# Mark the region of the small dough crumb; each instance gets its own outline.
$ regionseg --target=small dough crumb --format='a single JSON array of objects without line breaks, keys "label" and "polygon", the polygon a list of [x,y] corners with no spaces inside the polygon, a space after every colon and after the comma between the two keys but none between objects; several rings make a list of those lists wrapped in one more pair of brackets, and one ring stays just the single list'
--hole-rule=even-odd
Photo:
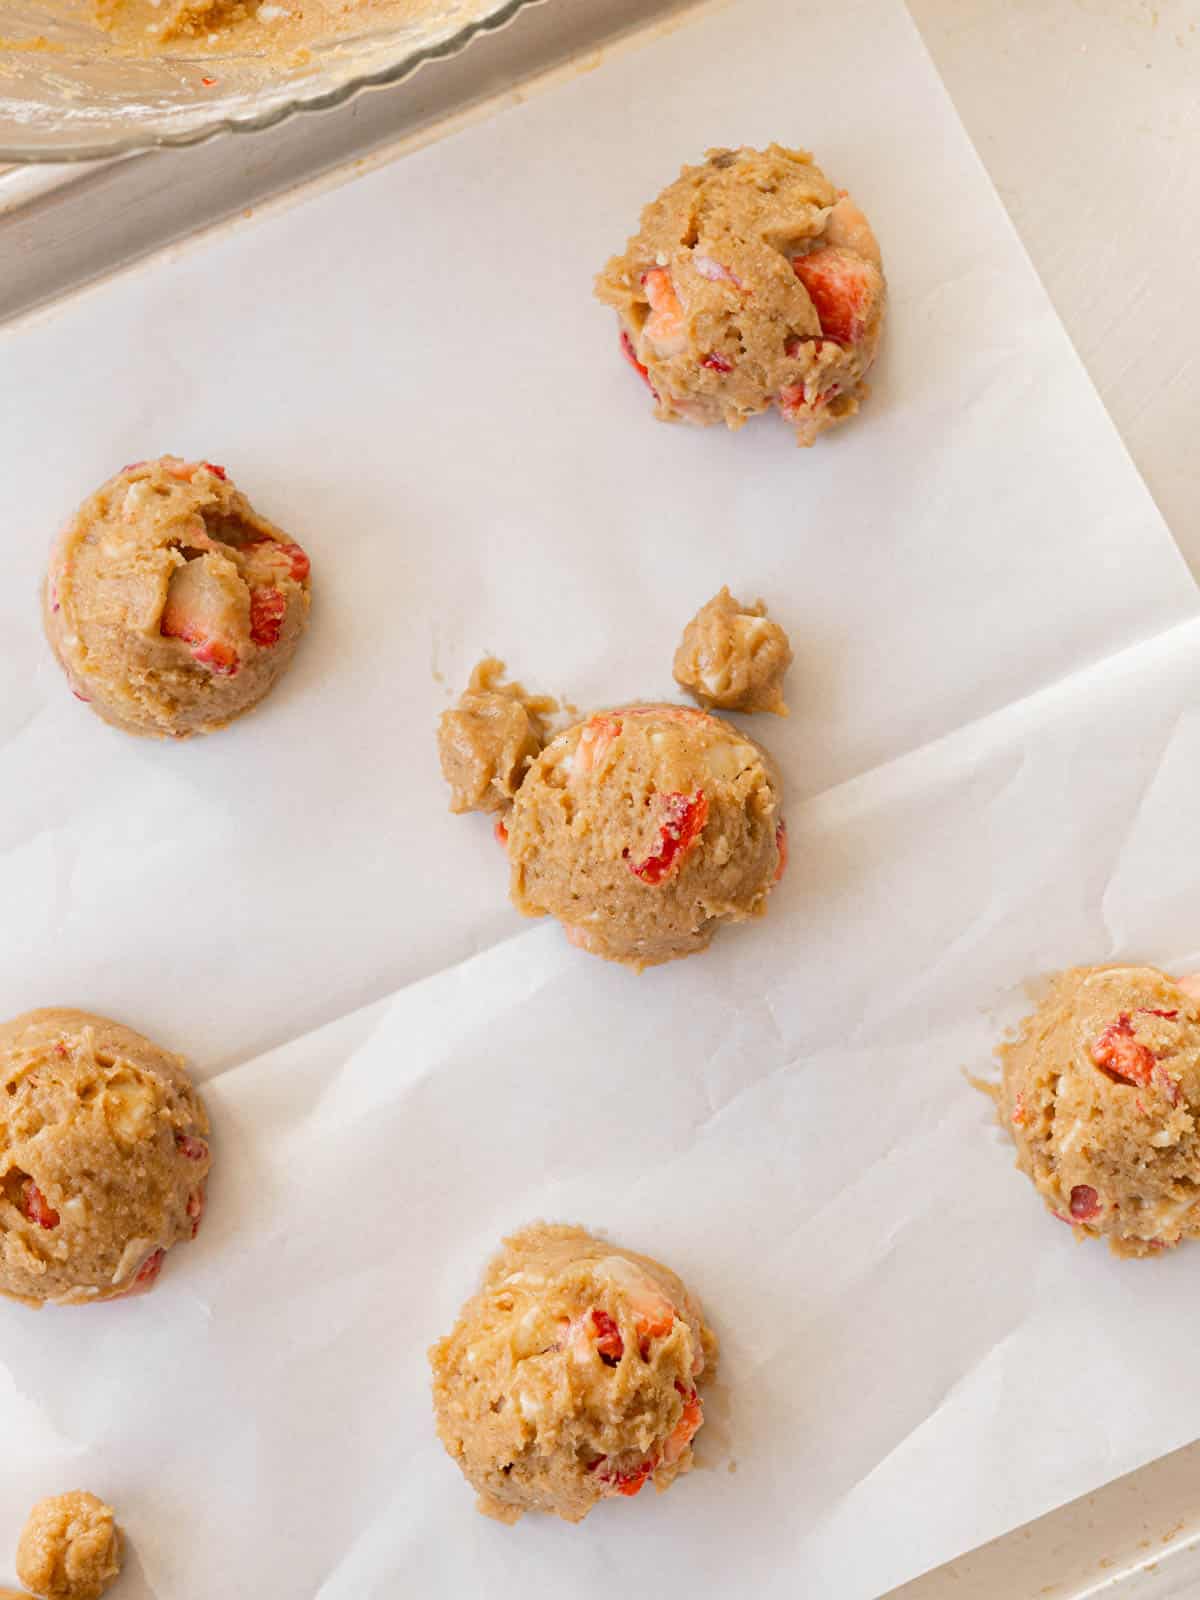
[{"label": "small dough crumb", "polygon": [[782,694],[782,680],[793,658],[787,634],[779,624],[768,619],[763,601],[749,607],[733,597],[725,586],[697,612],[685,629],[673,663],[674,680],[704,707],[752,713],[762,711],[787,716],[788,710]]},{"label": "small dough crumb", "polygon": [[558,710],[557,702],[545,696],[530,696],[519,683],[504,683],[505,662],[488,656],[478,663],[457,706],[441,715],[437,743],[443,774],[451,791],[450,810],[455,813],[507,811],[528,770],[540,754],[547,737],[545,719]]},{"label": "small dough crumb", "polygon": [[88,1491],[75,1491],[40,1501],[32,1510],[18,1544],[16,1565],[19,1580],[43,1600],[99,1600],[120,1573],[122,1539],[111,1508]]},{"label": "small dough crumb", "polygon": [[1030,1177],[1051,1213],[1083,1237],[1105,1237],[1117,1256],[1154,1256],[1186,1239],[1200,1236],[1200,1141],[1195,1120],[1200,1107],[1200,1006],[1192,979],[1176,980],[1151,967],[1106,966],[1069,970],[1056,978],[1046,998],[998,1053],[1003,1068],[998,1111],[1017,1147],[1017,1166]]},{"label": "small dough crumb", "polygon": [[602,1499],[633,1497],[650,1481],[659,1492],[692,1467],[692,1440],[704,1421],[699,1387],[712,1376],[718,1344],[684,1282],[662,1264],[571,1226],[535,1224],[510,1237],[486,1271],[482,1289],[465,1305],[453,1331],[430,1350],[437,1429],[446,1450],[478,1493],[479,1510],[509,1524],[528,1511],[547,1512],[576,1523]]}]

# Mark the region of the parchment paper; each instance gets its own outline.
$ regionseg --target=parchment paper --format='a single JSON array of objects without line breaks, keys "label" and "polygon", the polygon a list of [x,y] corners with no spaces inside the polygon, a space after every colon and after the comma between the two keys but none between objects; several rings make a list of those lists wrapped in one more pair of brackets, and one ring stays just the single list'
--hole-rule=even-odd
[{"label": "parchment paper", "polygon": [[[146,1593],[162,1597],[730,1593],[867,1597],[1200,1432],[1188,1313],[1192,1257],[1119,1265],[1044,1218],[961,1068],[980,1069],[1037,974],[1079,960],[1196,958],[1196,872],[1186,839],[1200,763],[1192,700],[1200,653],[1193,583],[1078,364],[902,9],[890,0],[794,7],[747,0],[342,190],[88,295],[6,338],[1,372],[0,537],[4,537],[0,1015],[57,1000],[120,1016],[192,1056],[216,1118],[218,1163],[206,1229],[144,1301],[77,1314],[1,1309],[0,1492],[0,1562],[35,1494],[84,1483],[120,1505]],[[447,816],[431,724],[483,649],[500,650],[526,681],[587,705],[670,692],[669,658],[682,622],[722,582],[769,601],[797,644],[789,722],[758,722],[788,781],[794,864],[764,924],[727,934],[706,957],[638,978],[587,959],[507,908],[504,865],[483,821]],[[501,1232],[537,1215],[579,1219],[671,1261],[708,1303],[726,1349],[696,1475],[670,1495],[604,1506],[584,1527],[487,1525],[432,1435],[423,1348],[447,1326]],[[894,306],[876,388],[860,422],[802,455],[770,420],[736,436],[655,426],[588,286],[651,192],[707,144],[806,141],[876,221]],[[68,508],[121,461],[167,449],[217,460],[313,554],[313,634],[265,709],[218,737],[179,748],[122,739],[72,701],[40,640],[33,596],[50,534]]]}]

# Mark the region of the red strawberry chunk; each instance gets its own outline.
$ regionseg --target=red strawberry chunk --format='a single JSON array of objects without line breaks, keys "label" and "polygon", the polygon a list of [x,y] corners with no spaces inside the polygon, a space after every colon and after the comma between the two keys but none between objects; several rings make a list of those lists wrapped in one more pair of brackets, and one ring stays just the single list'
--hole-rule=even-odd
[{"label": "red strawberry chunk", "polygon": [[837,247],[825,246],[794,259],[793,267],[808,293],[819,318],[822,335],[840,344],[853,344],[862,338],[866,328],[873,296],[872,273],[868,263]]},{"label": "red strawberry chunk", "polygon": [[274,588],[253,588],[250,593],[250,633],[252,642],[262,648],[269,648],[277,644],[280,638],[287,610],[286,597]]},{"label": "red strawberry chunk", "polygon": [[788,834],[785,820],[780,819],[776,831],[776,844],[779,860],[773,882],[776,883],[780,882],[787,868],[789,856]]},{"label": "red strawberry chunk", "polygon": [[1096,1220],[1102,1213],[1102,1209],[1097,1191],[1089,1185],[1077,1185],[1071,1189],[1069,1208],[1072,1218],[1082,1222]]},{"label": "red strawberry chunk", "polygon": [[676,1379],[675,1386],[678,1393],[685,1398],[681,1418],[664,1446],[663,1459],[669,1466],[679,1459],[698,1431],[703,1421],[703,1407],[695,1388],[688,1390]]},{"label": "red strawberry chunk", "polygon": [[1152,1051],[1136,1039],[1129,1013],[1121,1013],[1117,1021],[1105,1028],[1092,1045],[1090,1053],[1093,1064],[1115,1081],[1146,1086],[1151,1084],[1157,1062]]},{"label": "red strawberry chunk", "polygon": [[166,1252],[162,1247],[154,1251],[144,1262],[129,1287],[124,1293],[125,1297],[129,1297],[147,1292],[153,1287],[161,1271]]},{"label": "red strawberry chunk", "polygon": [[224,467],[204,460],[202,464],[208,471],[223,481],[227,481],[228,474]]},{"label": "red strawberry chunk", "polygon": [[607,1457],[601,1456],[590,1468],[605,1485],[607,1494],[631,1497],[637,1495],[657,1467],[656,1458],[651,1458],[630,1470],[620,1471],[608,1466]]},{"label": "red strawberry chunk", "polygon": [[1011,1115],[1011,1122],[1017,1126],[1023,1126],[1029,1121],[1028,1112],[1023,1093],[1018,1092],[1015,1098],[1014,1108]]},{"label": "red strawberry chunk", "polygon": [[206,1204],[206,1186],[202,1184],[199,1188],[189,1195],[186,1207],[186,1213],[192,1223],[191,1236],[193,1240],[198,1234],[205,1210]]},{"label": "red strawberry chunk", "polygon": [[608,1313],[598,1308],[593,1308],[589,1314],[596,1336],[596,1348],[602,1359],[607,1365],[616,1365],[620,1360],[624,1351],[624,1343],[617,1323]]},{"label": "red strawberry chunk", "polygon": [[27,1220],[44,1229],[50,1230],[59,1226],[61,1220],[60,1215],[49,1203],[32,1178],[28,1178],[22,1186],[22,1209]]},{"label": "red strawberry chunk", "polygon": [[497,819],[493,828],[494,837],[503,848],[507,848],[508,838],[508,831],[503,819]]},{"label": "red strawberry chunk", "polygon": [[714,351],[707,354],[702,360],[701,366],[724,374],[733,370],[733,364],[719,353]]},{"label": "red strawberry chunk", "polygon": [[1138,1014],[1143,1014],[1155,1016],[1169,1020],[1175,1020],[1178,1016],[1178,1010],[1168,1010],[1152,1008],[1138,1008]]},{"label": "red strawberry chunk", "polygon": [[228,637],[233,626],[229,599],[216,576],[208,568],[208,557],[191,561],[175,570],[170,579],[159,629],[164,636],[178,638],[189,646],[194,659],[219,674],[233,675],[238,669],[238,652]]},{"label": "red strawberry chunk", "polygon": [[630,862],[630,870],[645,883],[652,886],[660,885],[683,860],[699,839],[708,818],[708,801],[703,791],[699,790],[692,797],[677,792],[660,796],[663,813],[659,841],[652,854],[640,863]]},{"label": "red strawberry chunk", "polygon": [[209,1148],[206,1141],[197,1137],[177,1133],[175,1137],[175,1144],[180,1153],[189,1160],[202,1161],[207,1157]]},{"label": "red strawberry chunk", "polygon": [[631,337],[627,331],[622,330],[620,334],[620,344],[622,352],[628,362],[641,376],[653,393],[653,386],[650,380],[647,367],[638,359]]}]

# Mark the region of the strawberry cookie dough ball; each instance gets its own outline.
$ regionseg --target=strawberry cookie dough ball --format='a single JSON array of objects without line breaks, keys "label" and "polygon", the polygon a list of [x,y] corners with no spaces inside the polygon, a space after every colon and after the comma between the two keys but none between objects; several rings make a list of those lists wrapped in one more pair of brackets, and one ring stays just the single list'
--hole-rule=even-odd
[{"label": "strawberry cookie dough ball", "polygon": [[673,672],[676,683],[706,707],[750,713],[762,711],[788,715],[782,692],[782,681],[793,658],[787,634],[779,624],[768,619],[763,601],[750,608],[732,597],[725,586],[689,621],[674,657]]},{"label": "strawberry cookie dough ball", "polygon": [[30,1303],[85,1303],[140,1292],[154,1285],[167,1250],[199,1230],[210,1163],[207,1114],[179,1059],[123,1025],[76,1010],[53,1008],[28,1013],[0,1026],[0,1293]]},{"label": "strawberry cookie dough ball", "polygon": [[31,1512],[18,1544],[16,1563],[18,1578],[28,1589],[45,1600],[99,1600],[120,1574],[122,1541],[112,1508],[87,1491],[75,1491],[40,1501]]},{"label": "strawberry cookie dough ball", "polygon": [[681,1279],[657,1262],[602,1241],[580,1228],[538,1224],[509,1237],[486,1272],[482,1289],[464,1306],[453,1332],[430,1350],[437,1429],[445,1448],[477,1491],[480,1511],[511,1523],[527,1511],[549,1512],[577,1523],[603,1498],[636,1495],[648,1480],[661,1492],[692,1466],[691,1442],[704,1420],[698,1386],[713,1373],[718,1343]]},{"label": "strawberry cookie dough ball", "polygon": [[1200,1234],[1200,1143],[1195,1122],[1200,1103],[1200,979],[1174,980],[1151,967],[1076,968],[1057,977],[1046,999],[999,1052],[1002,1061],[1001,1114],[1017,1145],[1017,1165],[1031,1178],[1051,1212],[1082,1235],[1104,1236],[1118,1256],[1146,1256]]},{"label": "strawberry cookie dough ball", "polygon": [[466,690],[454,708],[443,713],[439,721],[438,746],[442,772],[451,792],[451,812],[460,813],[472,811],[499,812],[507,810],[529,767],[541,751],[546,735],[543,717],[558,709],[555,700],[528,695],[519,683],[503,683],[504,662],[488,656],[475,667]]},{"label": "strawberry cookie dough ball", "polygon": [[46,633],[75,693],[111,724],[133,733],[181,738],[218,729],[258,704],[286,669],[308,619],[309,558],[284,532],[257,514],[219,466],[167,457],[127,467],[90,497],[66,525],[53,550],[43,596]]},{"label": "strawberry cookie dough ball", "polygon": [[701,167],[685,167],[677,180],[643,211],[640,230],[597,278],[596,295],[618,312],[622,350],[654,394],[658,419],[741,426],[749,416],[776,407],[794,428],[798,444],[810,445],[818,433],[855,413],[878,345],[887,295],[879,248],[866,218],[846,193],[831,185],[807,152],[771,145],[766,151],[714,149]]},{"label": "strawberry cookie dough ball", "polygon": [[720,924],[763,914],[770,890],[782,875],[787,852],[778,781],[766,753],[730,725],[705,713],[673,705],[634,705],[595,715],[563,732],[546,747],[518,792],[507,825],[513,902],[525,915],[559,917],[572,941],[588,951],[641,969],[704,949]]}]

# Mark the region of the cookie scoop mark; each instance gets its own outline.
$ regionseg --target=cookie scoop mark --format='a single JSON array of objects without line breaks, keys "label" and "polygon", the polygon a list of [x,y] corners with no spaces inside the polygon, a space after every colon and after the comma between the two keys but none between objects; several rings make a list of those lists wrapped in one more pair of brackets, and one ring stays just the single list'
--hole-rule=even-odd
[{"label": "cookie scoop mark", "polygon": [[702,789],[691,796],[674,793],[659,796],[663,817],[659,831],[659,840],[653,852],[640,863],[629,862],[630,871],[649,886],[658,886],[677,869],[696,844],[708,820],[709,809],[707,797]]},{"label": "cookie scoop mark", "polygon": [[52,1230],[59,1226],[61,1219],[60,1214],[53,1208],[32,1178],[27,1178],[22,1185],[21,1198],[21,1210],[28,1221],[46,1230]]},{"label": "cookie scoop mark", "polygon": [[841,345],[854,345],[862,338],[867,326],[872,297],[871,276],[868,265],[842,249],[823,245],[812,252],[793,258],[793,269],[805,288],[817,314],[823,336]]},{"label": "cookie scoop mark", "polygon": [[1103,1211],[1097,1191],[1089,1185],[1077,1185],[1071,1189],[1069,1207],[1071,1218],[1081,1222],[1093,1221],[1099,1218]]}]

